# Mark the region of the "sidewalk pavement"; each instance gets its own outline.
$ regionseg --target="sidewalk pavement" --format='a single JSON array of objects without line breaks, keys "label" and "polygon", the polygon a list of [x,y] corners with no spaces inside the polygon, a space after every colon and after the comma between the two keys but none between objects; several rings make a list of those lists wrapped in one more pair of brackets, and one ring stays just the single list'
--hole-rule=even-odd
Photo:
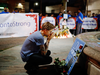
[{"label": "sidewalk pavement", "polygon": [[[21,60],[20,53],[20,52],[22,45],[18,45],[18,46],[13,47],[6,50],[0,52],[0,75],[28,75],[26,72],[25,68],[24,70],[24,65],[25,63]],[[73,38],[68,38],[60,39],[56,38],[58,39],[53,39],[50,41],[49,50],[51,50],[52,54],[51,52],[51,56],[53,57],[53,60],[58,57],[59,57],[60,60],[65,59],[66,59],[67,56],[74,42],[73,43]],[[51,65],[54,63],[52,62],[50,65]]]}]

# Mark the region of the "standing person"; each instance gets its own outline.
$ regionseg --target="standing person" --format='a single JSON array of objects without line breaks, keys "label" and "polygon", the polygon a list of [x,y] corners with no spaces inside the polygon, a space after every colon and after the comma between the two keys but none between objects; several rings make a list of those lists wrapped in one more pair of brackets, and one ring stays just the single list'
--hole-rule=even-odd
[{"label": "standing person", "polygon": [[45,14],[45,17],[48,17],[48,14]]},{"label": "standing person", "polygon": [[[97,18],[96,14],[94,13],[93,12],[91,18]],[[95,31],[97,30],[95,29],[89,29],[88,31],[90,32]]]},{"label": "standing person", "polygon": [[41,30],[41,25],[42,13],[40,13],[39,16],[39,30]]},{"label": "standing person", "polygon": [[[51,52],[49,51],[51,50],[48,50],[49,43],[52,38],[53,38],[54,34],[52,31],[55,27],[54,25],[49,22],[45,22],[42,26],[42,27],[41,31],[37,31],[32,34],[29,36],[28,36],[23,45],[20,53],[21,55],[22,60],[27,63],[26,64],[24,67],[27,71],[27,73],[32,74],[33,74],[37,71],[38,65],[50,64],[52,61],[52,57],[49,56]],[[47,36],[47,39],[45,43],[44,42],[44,36]]]},{"label": "standing person", "polygon": [[76,24],[78,20],[78,13],[76,12],[74,12],[74,16],[72,16],[76,18]]},{"label": "standing person", "polygon": [[59,15],[57,17],[57,24],[59,27],[59,18],[62,17],[62,12],[59,12]]},{"label": "standing person", "polygon": [[[71,11],[69,10],[67,11],[68,17],[68,19],[72,18],[71,13]],[[70,29],[71,34],[74,34],[75,36],[75,29]]]},{"label": "standing person", "polygon": [[0,14],[6,14],[10,12],[6,11],[9,9],[6,7],[4,7],[4,12],[3,10]]},{"label": "standing person", "polygon": [[86,18],[87,17],[83,11],[83,18]]},{"label": "standing person", "polygon": [[76,28],[74,32],[74,36],[75,34],[76,36],[77,28],[78,16],[77,12],[74,12],[74,16],[72,16],[76,18]]},{"label": "standing person", "polygon": [[17,9],[16,7],[12,13],[20,13],[18,11],[18,7]]},{"label": "standing person", "polygon": [[71,13],[70,15],[71,11],[68,10],[67,12],[68,16],[68,18],[71,18]]},{"label": "standing person", "polygon": [[78,17],[77,26],[77,30],[76,35],[83,33],[82,32],[82,28],[83,18],[83,14],[82,14],[80,9],[78,9]]},{"label": "standing person", "polygon": [[34,10],[31,8],[29,13],[34,13]]},{"label": "standing person", "polygon": [[77,17],[78,13],[77,15],[77,12],[74,12],[74,16],[72,17]]},{"label": "standing person", "polygon": [[54,17],[54,13],[53,15],[52,13],[50,17]]},{"label": "standing person", "polygon": [[91,19],[92,18],[97,18],[95,15],[95,13],[92,13]]},{"label": "standing person", "polygon": [[7,12],[10,13],[8,8],[7,7]]}]

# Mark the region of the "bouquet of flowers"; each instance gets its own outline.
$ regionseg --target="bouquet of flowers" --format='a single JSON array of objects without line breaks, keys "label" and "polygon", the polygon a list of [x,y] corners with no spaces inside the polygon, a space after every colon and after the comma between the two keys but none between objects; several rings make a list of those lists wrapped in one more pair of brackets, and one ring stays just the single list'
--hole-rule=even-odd
[{"label": "bouquet of flowers", "polygon": [[57,72],[58,72],[62,75],[68,75],[66,74],[67,72],[67,68],[65,59],[61,60],[58,59],[60,58],[55,58],[54,64]]},{"label": "bouquet of flowers", "polygon": [[68,27],[67,27],[63,29],[56,27],[54,30],[55,34],[55,38],[64,37],[62,36],[67,37],[69,37],[67,36],[71,34]]}]

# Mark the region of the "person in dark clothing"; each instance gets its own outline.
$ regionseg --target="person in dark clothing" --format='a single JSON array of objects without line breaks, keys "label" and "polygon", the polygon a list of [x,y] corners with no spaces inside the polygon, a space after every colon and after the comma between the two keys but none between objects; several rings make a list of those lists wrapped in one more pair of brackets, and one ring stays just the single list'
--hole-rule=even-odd
[{"label": "person in dark clothing", "polygon": [[39,30],[41,30],[41,25],[42,13],[40,13],[39,16]]},{"label": "person in dark clothing", "polygon": [[0,14],[7,14],[10,13],[6,10],[9,8],[5,7],[4,8],[4,12],[3,10]]},{"label": "person in dark clothing", "polygon": [[17,9],[16,7],[12,13],[19,13],[18,8]]}]

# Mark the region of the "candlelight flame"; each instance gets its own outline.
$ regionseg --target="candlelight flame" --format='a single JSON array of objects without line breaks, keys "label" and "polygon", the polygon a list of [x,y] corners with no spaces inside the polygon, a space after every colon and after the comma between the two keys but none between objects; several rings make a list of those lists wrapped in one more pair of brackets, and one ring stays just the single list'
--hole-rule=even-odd
[{"label": "candlelight flame", "polygon": [[55,36],[52,38],[70,38],[75,36],[71,34],[68,28],[62,29],[55,28],[54,30]]},{"label": "candlelight flame", "polygon": [[55,36],[52,38],[61,38],[59,39],[64,38],[69,38],[73,37],[72,34],[67,34],[69,35],[65,35],[61,36],[63,35],[56,37]]}]

